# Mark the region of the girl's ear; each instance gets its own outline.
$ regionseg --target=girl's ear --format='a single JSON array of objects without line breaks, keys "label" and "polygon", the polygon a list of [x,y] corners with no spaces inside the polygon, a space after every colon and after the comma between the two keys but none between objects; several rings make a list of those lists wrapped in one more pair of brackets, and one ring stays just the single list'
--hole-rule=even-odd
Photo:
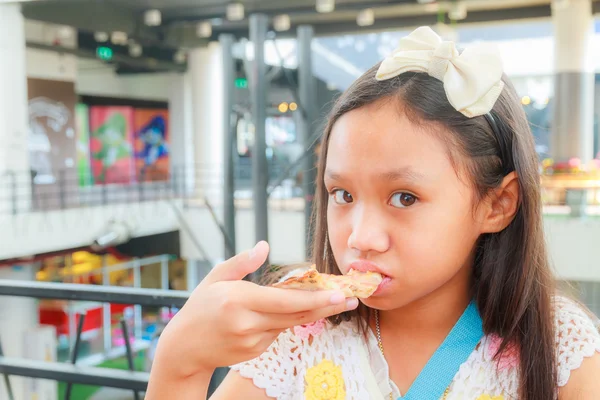
[{"label": "girl's ear", "polygon": [[496,233],[501,231],[507,227],[511,222],[516,214],[520,202],[519,195],[519,181],[515,172],[512,172],[503,178],[503,180],[499,187],[492,192],[485,201],[485,211],[483,216],[482,233]]}]

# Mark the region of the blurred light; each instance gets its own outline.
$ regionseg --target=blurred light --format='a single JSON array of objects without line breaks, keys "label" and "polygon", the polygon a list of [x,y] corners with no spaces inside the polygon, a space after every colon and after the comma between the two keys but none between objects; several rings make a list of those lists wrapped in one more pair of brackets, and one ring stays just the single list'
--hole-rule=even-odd
[{"label": "blurred light", "polygon": [[362,27],[366,26],[370,26],[374,24],[375,17],[373,9],[367,9],[360,11],[357,16],[357,25]]},{"label": "blurred light", "polygon": [[523,96],[521,100],[522,105],[529,105],[531,102],[531,98],[528,96]]},{"label": "blurred light", "polygon": [[574,168],[580,167],[581,165],[581,161],[579,158],[573,157],[568,160],[568,163],[569,167]]},{"label": "blurred light", "polygon": [[98,42],[104,42],[108,41],[109,37],[108,33],[104,32],[95,32],[94,35],[94,39]]},{"label": "blurred light", "polygon": [[274,29],[277,31],[286,31],[290,29],[291,25],[290,17],[286,14],[281,14],[283,15],[278,15],[274,17],[273,22]]},{"label": "blurred light", "polygon": [[417,0],[418,3],[423,4],[435,3],[438,0]]},{"label": "blurred light", "polygon": [[96,51],[97,57],[105,61],[110,61],[113,57],[113,50],[110,48],[105,46],[101,46],[96,49]]},{"label": "blurred light", "polygon": [[279,104],[278,108],[279,112],[284,113],[286,113],[288,111],[289,107],[287,102],[283,102]]},{"label": "blurred light", "polygon": [[120,45],[126,45],[128,40],[128,35],[124,32],[120,31],[116,31],[111,34],[111,40],[113,44]]},{"label": "blurred light", "polygon": [[226,16],[228,20],[233,21],[239,21],[244,19],[245,10],[244,9],[244,5],[240,3],[230,3],[232,4],[228,4],[226,11]]},{"label": "blurred light", "polygon": [[542,102],[542,104],[546,105],[549,104],[549,98],[545,98]]},{"label": "blurred light", "polygon": [[246,88],[248,87],[248,83],[247,78],[241,77],[235,79],[235,83],[234,83],[236,88],[242,88],[240,89]]},{"label": "blurred light", "polygon": [[133,43],[129,45],[129,54],[133,57],[139,57],[142,55],[143,49],[141,45],[137,43]]},{"label": "blurred light", "polygon": [[209,21],[205,21],[203,22],[199,22],[196,26],[196,35],[201,38],[206,38],[211,37],[212,33],[212,25]]},{"label": "blurred light", "polygon": [[187,57],[185,51],[181,50],[178,50],[174,55],[173,57],[175,62],[181,64],[185,62]]},{"label": "blurred light", "polygon": [[160,26],[162,22],[162,15],[160,10],[156,9],[150,9],[152,10],[147,10],[144,14],[144,21],[147,26]]},{"label": "blurred light", "polygon": [[289,105],[289,109],[292,111],[296,111],[298,107],[297,104],[298,103],[292,102]]},{"label": "blurred light", "polygon": [[466,18],[467,14],[467,8],[465,3],[461,1],[462,2],[459,2],[453,3],[448,13],[449,18],[452,20],[462,20]]},{"label": "blurred light", "polygon": [[73,28],[72,28],[68,26],[62,26],[58,29],[57,34],[58,38],[63,39],[68,39],[72,37],[73,35]]},{"label": "blurred light", "polygon": [[221,18],[214,18],[210,19],[210,21],[213,26],[221,26],[223,23],[223,19]]},{"label": "blurred light", "polygon": [[331,12],[335,10],[335,0],[317,0],[316,3],[316,8],[317,12],[322,13],[327,13]]}]

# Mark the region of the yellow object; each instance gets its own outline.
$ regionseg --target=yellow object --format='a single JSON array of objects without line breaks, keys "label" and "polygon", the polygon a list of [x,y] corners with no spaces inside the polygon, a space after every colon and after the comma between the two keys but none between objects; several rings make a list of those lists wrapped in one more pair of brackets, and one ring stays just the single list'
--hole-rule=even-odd
[{"label": "yellow object", "polygon": [[504,396],[501,395],[497,396],[490,396],[489,394],[485,394],[478,397],[477,400],[504,400]]},{"label": "yellow object", "polygon": [[[71,254],[72,266],[61,268],[51,272],[46,270],[38,271],[35,278],[40,281],[48,281],[52,279],[56,276],[60,276],[62,278],[83,276],[90,275],[101,277],[103,261],[103,257],[95,254],[84,251],[78,251]],[[120,281],[126,280],[130,271],[126,270],[114,271],[109,273],[110,284],[115,285]],[[124,262],[111,255],[105,255],[105,262],[108,267]]]},{"label": "yellow object", "polygon": [[329,360],[323,360],[321,363],[308,369],[305,376],[306,385],[305,392],[305,400],[344,400],[346,396],[345,387],[341,366],[335,364]]},{"label": "yellow object", "polygon": [[283,102],[279,104],[278,109],[281,113],[286,113],[288,111],[289,107],[287,102]]},{"label": "yellow object", "polygon": [[554,160],[550,158],[547,158],[542,161],[542,165],[544,168],[548,168],[554,165]]}]

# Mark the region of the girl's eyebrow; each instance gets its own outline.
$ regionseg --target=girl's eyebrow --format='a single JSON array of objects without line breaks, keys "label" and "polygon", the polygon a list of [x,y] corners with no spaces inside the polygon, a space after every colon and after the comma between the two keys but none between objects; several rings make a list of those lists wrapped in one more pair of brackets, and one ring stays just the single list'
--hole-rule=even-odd
[{"label": "girl's eyebrow", "polygon": [[[425,179],[424,175],[410,167],[407,166],[377,173],[374,178],[380,180],[389,182],[402,181],[417,182]],[[343,181],[347,178],[343,174],[326,168],[325,175],[325,179],[333,181]]]}]

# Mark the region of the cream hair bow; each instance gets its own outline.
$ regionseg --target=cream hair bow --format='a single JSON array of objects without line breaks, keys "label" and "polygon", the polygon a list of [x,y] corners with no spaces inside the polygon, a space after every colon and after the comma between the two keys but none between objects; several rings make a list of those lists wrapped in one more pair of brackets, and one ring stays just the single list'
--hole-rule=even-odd
[{"label": "cream hair bow", "polygon": [[489,45],[478,45],[465,49],[460,55],[453,42],[443,41],[430,27],[419,27],[408,36],[401,39],[398,47],[390,56],[383,60],[376,74],[376,79],[381,81],[392,78],[406,72],[423,72],[443,82],[447,97],[451,105],[458,111],[470,118],[488,113],[492,108],[502,91],[504,84],[501,79],[503,72],[502,62],[497,50]]}]

